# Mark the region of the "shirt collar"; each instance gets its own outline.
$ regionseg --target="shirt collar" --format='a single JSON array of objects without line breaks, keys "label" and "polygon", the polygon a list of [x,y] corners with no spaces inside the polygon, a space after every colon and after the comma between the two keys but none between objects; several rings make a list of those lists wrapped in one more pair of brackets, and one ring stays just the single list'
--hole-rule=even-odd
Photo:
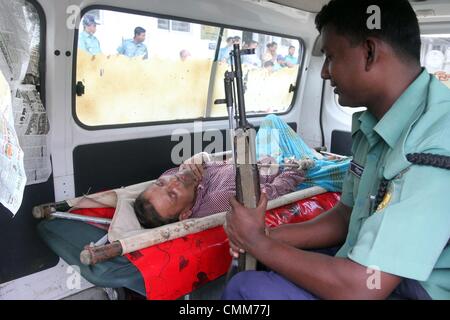
[{"label": "shirt collar", "polygon": [[422,72],[415,80],[403,93],[392,106],[379,122],[372,129],[393,149],[402,133],[411,121],[411,117],[415,114],[415,112],[423,103],[426,98],[430,76],[424,68]]},{"label": "shirt collar", "polygon": [[379,136],[374,132],[374,128],[377,123],[376,118],[368,111],[363,111],[359,116],[357,115],[353,122],[352,127],[352,135],[354,135],[357,131],[361,131],[366,137],[370,146],[375,145],[379,140]]},{"label": "shirt collar", "polygon": [[144,43],[140,42],[139,43],[134,40],[135,39],[130,39],[129,42],[130,43],[137,47],[140,47],[144,45],[142,44]]}]

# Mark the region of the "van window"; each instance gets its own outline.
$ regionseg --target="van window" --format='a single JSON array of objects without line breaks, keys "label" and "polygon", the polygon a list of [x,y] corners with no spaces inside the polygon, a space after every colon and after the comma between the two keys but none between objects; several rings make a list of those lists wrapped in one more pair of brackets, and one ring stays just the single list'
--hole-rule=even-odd
[{"label": "van window", "polygon": [[211,119],[224,117],[228,114],[224,105],[214,105],[215,100],[224,98],[224,73],[230,69],[229,53],[233,43],[240,43],[241,48],[255,49],[255,54],[242,57],[247,112],[251,115],[261,115],[287,112],[292,104],[304,50],[299,39],[240,29],[232,29],[214,25],[109,10],[97,9],[84,13],[80,23],[77,44],[76,66],[75,117],[81,125],[93,129],[100,129],[105,126],[139,125],[160,122],[189,121],[195,119]]},{"label": "van window", "polygon": [[434,74],[436,77],[450,88],[450,34],[444,35],[435,34],[437,35],[422,35],[422,42],[421,61],[423,66],[427,69],[429,73]]}]

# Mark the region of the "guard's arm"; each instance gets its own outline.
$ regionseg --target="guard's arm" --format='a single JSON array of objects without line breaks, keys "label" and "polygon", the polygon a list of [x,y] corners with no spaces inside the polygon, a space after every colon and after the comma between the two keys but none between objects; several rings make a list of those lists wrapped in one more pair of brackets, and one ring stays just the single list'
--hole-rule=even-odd
[{"label": "guard's arm", "polygon": [[[403,278],[395,275],[379,271],[374,275],[373,271],[349,259],[333,257],[318,253],[300,250],[281,241],[276,240],[267,236],[264,231],[264,219],[267,202],[267,198],[263,195],[262,200],[256,209],[245,208],[234,199],[230,201],[233,209],[231,214],[227,215],[226,224],[226,232],[231,242],[247,251],[259,261],[272,270],[280,274],[297,285],[323,299],[386,299],[398,285]],[[375,282],[379,285],[374,286],[371,277],[379,277]],[[330,221],[331,216],[323,218],[324,222]],[[333,220],[337,222],[344,224],[344,220]],[[311,240],[310,244],[315,243]]]}]

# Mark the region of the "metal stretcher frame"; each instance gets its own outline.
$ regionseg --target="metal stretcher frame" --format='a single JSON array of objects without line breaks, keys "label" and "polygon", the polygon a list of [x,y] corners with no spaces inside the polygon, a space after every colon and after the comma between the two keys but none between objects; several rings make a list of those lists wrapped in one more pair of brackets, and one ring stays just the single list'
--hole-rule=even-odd
[{"label": "metal stretcher frame", "polygon": [[[78,221],[63,219],[43,220],[38,226],[39,235],[54,252],[70,265],[78,266],[81,274],[86,280],[99,287],[112,288],[127,288],[151,300],[172,300],[194,291],[205,284],[223,276],[227,270],[225,266],[229,264],[226,236],[220,226],[208,230],[172,240],[156,245],[94,265],[85,265],[80,262],[79,255],[86,243],[95,242],[103,236],[106,231],[89,224]],[[309,197],[305,194],[306,199],[295,201],[287,206],[281,206],[280,211],[275,210],[266,210],[266,225],[273,227],[281,224],[307,221],[332,207],[334,202],[339,199],[328,192],[320,195]],[[179,260],[190,261],[187,268],[179,269]],[[199,273],[207,275],[198,287],[194,285],[198,280]],[[90,214],[91,210],[87,208],[75,211],[81,214]],[[114,212],[100,207],[98,211],[92,211],[95,216],[100,212]],[[201,247],[197,247],[197,243],[201,243]],[[166,260],[169,253],[171,258]],[[276,202],[272,205],[278,206]]]},{"label": "metal stretcher frame", "polygon": [[[213,228],[224,224],[226,212],[222,212],[201,218],[193,218],[152,229],[137,230],[128,236],[108,244],[103,241],[95,244],[86,245],[85,249],[80,254],[80,261],[85,265],[91,265],[133,252],[171,240]],[[271,201],[269,201],[267,210],[276,208],[304,199],[327,192],[326,189],[319,187],[314,187],[287,194]],[[33,208],[33,215],[37,218],[49,218],[49,217],[81,220],[85,219],[89,220],[89,218],[78,217],[74,215],[58,212],[58,206],[41,205]],[[232,155],[232,151],[219,152],[211,155],[211,160],[221,160],[230,158]],[[153,180],[126,187],[129,188],[135,188],[146,187],[156,180]],[[67,206],[67,203],[74,203],[77,198],[63,202],[62,207]],[[93,197],[106,193],[101,192],[89,196]]]},{"label": "metal stretcher frame", "polygon": [[[88,265],[92,265],[122,255],[142,249],[191,234],[207,230],[224,224],[226,212],[222,212],[205,217],[188,219],[153,229],[148,229],[126,238],[115,241],[110,244],[97,246],[87,246],[80,254],[80,259],[83,264]],[[294,202],[321,194],[326,193],[326,189],[319,187],[310,188],[290,193],[269,202],[267,210],[274,209]]]},{"label": "metal stretcher frame", "polygon": [[[101,231],[95,227],[75,221],[55,221],[49,225],[46,223],[41,225],[39,231],[41,235],[52,248],[56,252],[63,254],[62,247],[70,245],[64,241],[60,245],[54,243],[57,239],[56,229],[52,231],[52,225],[57,228],[64,226],[67,232],[76,233],[82,225],[91,228],[92,234],[97,234],[100,240],[91,238],[78,239],[78,250],[72,250],[63,256],[73,264],[79,265],[83,275],[93,283],[105,287],[125,287],[153,299],[146,290],[147,284],[142,272],[137,269],[137,265],[127,262],[130,256],[139,250],[148,248],[184,237],[197,234],[203,231],[212,230],[224,224],[226,211],[202,218],[193,218],[153,229],[138,230],[138,233],[106,245],[107,235],[100,239]],[[327,192],[327,190],[320,187],[314,187],[290,193],[268,202],[267,210],[278,208],[301,200],[310,198]],[[232,152],[228,151],[210,155],[212,161],[223,160],[231,157]],[[55,217],[59,214],[54,209],[50,210],[44,206],[39,207],[36,216],[42,215],[41,218],[50,213]],[[57,210],[64,211],[71,209],[75,199],[64,201],[62,206]],[[154,180],[128,186],[127,188],[133,187],[144,188],[151,184]],[[56,233],[49,238],[41,233]],[[73,225],[73,232],[67,230]],[[91,196],[104,193],[100,192]],[[59,218],[67,218],[63,215]],[[108,224],[107,218],[104,223]],[[97,229],[97,233],[92,230]],[[87,216],[78,216],[82,218]],[[98,262],[104,262],[97,265]]]}]

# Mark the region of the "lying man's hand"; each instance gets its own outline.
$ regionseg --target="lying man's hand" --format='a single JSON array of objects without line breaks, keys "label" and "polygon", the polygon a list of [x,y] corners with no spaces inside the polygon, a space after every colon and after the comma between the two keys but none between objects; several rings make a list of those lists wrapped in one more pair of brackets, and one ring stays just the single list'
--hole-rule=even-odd
[{"label": "lying man's hand", "polygon": [[289,158],[285,158],[283,163],[297,165],[298,167],[294,169],[294,168],[290,167],[292,168],[287,167],[286,170],[290,170],[305,171],[314,167],[315,165],[315,161],[312,159],[307,158],[301,159],[296,159],[293,157]]},{"label": "lying man's hand", "polygon": [[277,162],[276,163],[276,159],[270,156],[264,156],[258,161],[259,167],[259,172],[261,176],[269,176],[278,175],[279,171],[279,166]]},{"label": "lying man's hand", "polygon": [[203,177],[204,167],[203,169],[203,164],[209,159],[209,155],[205,152],[201,152],[201,153],[196,154],[190,158],[186,159],[183,163],[184,164],[180,165],[179,170],[189,169],[190,170],[194,173],[195,178],[199,181],[201,181]]},{"label": "lying man's hand", "polygon": [[179,168],[180,171],[183,170],[187,169],[192,171],[194,175],[196,180],[200,182],[202,180],[203,176],[204,169],[202,164],[188,163],[183,163]]}]

